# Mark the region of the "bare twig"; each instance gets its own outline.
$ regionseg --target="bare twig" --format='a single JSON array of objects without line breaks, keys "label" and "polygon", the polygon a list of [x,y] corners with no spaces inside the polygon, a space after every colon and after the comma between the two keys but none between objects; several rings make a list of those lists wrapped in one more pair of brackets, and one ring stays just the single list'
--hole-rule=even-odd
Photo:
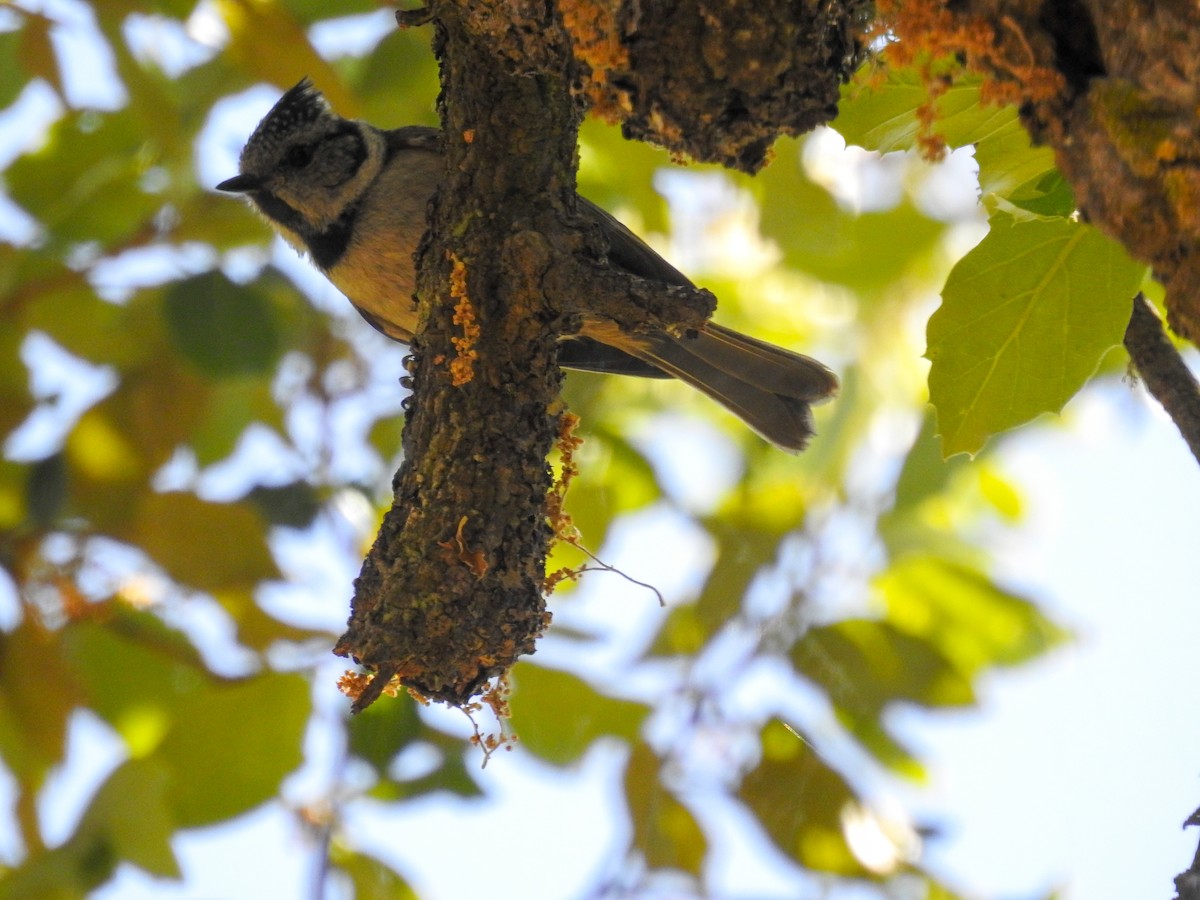
[{"label": "bare twig", "polygon": [[1148,300],[1140,293],[1134,298],[1131,318],[1124,339],[1124,344],[1138,373],[1150,393],[1161,405],[1175,423],[1194,456],[1200,461],[1200,385],[1184,363],[1165,331],[1161,320]]}]

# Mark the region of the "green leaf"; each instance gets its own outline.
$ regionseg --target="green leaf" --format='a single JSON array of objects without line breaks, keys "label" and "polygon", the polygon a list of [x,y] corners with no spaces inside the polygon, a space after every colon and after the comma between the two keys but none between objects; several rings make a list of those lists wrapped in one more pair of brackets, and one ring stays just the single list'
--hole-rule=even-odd
[{"label": "green leaf", "polygon": [[188,442],[196,456],[198,465],[205,466],[227,458],[236,448],[247,427],[255,423],[265,425],[280,434],[283,430],[283,411],[275,399],[269,374],[263,374],[233,378],[223,378],[207,384],[208,389],[200,416],[188,437]]},{"label": "green leaf", "polygon": [[177,878],[182,875],[169,840],[176,825],[166,802],[170,773],[161,762],[152,759],[128,760],[116,769],[99,789],[86,810],[72,842],[103,844],[116,859],[127,861],[154,875]]},{"label": "green leaf", "polygon": [[1038,657],[1069,638],[1069,633],[1046,618],[1032,602],[1002,589],[981,572],[960,563],[931,556],[913,556],[892,564],[875,578],[874,585],[884,600],[888,621],[909,634],[920,636],[934,645],[966,675],[973,678],[988,667],[1016,665]]},{"label": "green leaf", "polygon": [[[583,451],[587,459],[587,477],[575,479],[566,497],[566,510],[583,536],[583,545],[597,549],[602,546],[610,524],[617,516],[649,505],[661,497],[652,466],[647,459],[622,436],[588,418],[576,432],[586,440]],[[582,392],[591,388],[599,389],[604,386],[603,378],[585,373],[573,374],[568,380],[567,396],[572,409],[580,409],[579,400]]]},{"label": "green leaf", "polygon": [[943,290],[943,304],[929,320],[927,357],[932,363],[929,378],[930,398],[937,411],[944,456],[977,452],[991,435],[1027,422],[1043,412],[1058,412],[1092,374],[1108,349],[1121,342],[1130,313],[1132,298],[1146,268],[1130,259],[1120,246],[1091,227],[1064,220],[1016,221],[1001,213],[993,218],[990,234],[954,267]]},{"label": "green leaf", "polygon": [[353,897],[357,900],[417,900],[417,894],[399,874],[377,858],[347,847],[339,841],[334,841],[330,849],[330,861],[340,870],[348,875],[354,888]]},{"label": "green leaf", "polygon": [[[695,603],[672,607],[651,648],[651,656],[694,654],[741,608],[747,589],[762,570],[776,558],[782,533],[773,528],[769,516],[764,516],[757,521],[766,528],[757,528],[748,522],[730,523],[726,517],[714,518],[705,523],[710,536],[715,539],[717,546],[716,560]],[[737,500],[753,508],[757,499],[750,493],[741,493]],[[729,510],[734,517],[744,510]]]},{"label": "green leaf", "polygon": [[171,336],[179,350],[202,371],[216,377],[262,373],[272,370],[280,352],[278,326],[269,300],[254,288],[236,284],[219,272],[210,272],[173,284],[167,293],[163,308]]},{"label": "green leaf", "polygon": [[864,876],[867,872],[855,858],[844,836],[843,815],[855,802],[854,794],[842,776],[828,767],[807,742],[778,721],[770,721],[759,735],[764,757],[743,779],[737,796],[757,818],[775,845],[787,855],[808,869],[850,876]]},{"label": "green leaf", "polygon": [[912,778],[923,778],[923,770],[912,754],[885,729],[882,712],[898,700],[933,708],[971,705],[975,698],[970,681],[948,660],[939,647],[921,637],[905,633],[889,622],[864,619],[853,619],[810,629],[792,648],[789,655],[796,671],[823,690],[829,697],[841,720],[870,753],[891,769]]},{"label": "green leaf", "polygon": [[[0,531],[11,532],[26,521],[28,512],[26,508],[27,491],[26,486],[28,471],[27,465],[0,459]],[[6,559],[0,561],[0,567],[10,567],[13,561]]]},{"label": "green leaf", "polygon": [[575,675],[523,662],[517,664],[512,671],[513,692],[511,700],[512,723],[522,745],[545,760],[556,765],[565,766],[579,759],[596,740],[605,736],[613,736],[630,743],[635,739],[648,712],[642,703],[608,697],[600,693]]},{"label": "green leaf", "polygon": [[[1052,150],[1047,147],[1033,147],[1014,107],[982,103],[979,79],[964,78],[957,81],[938,97],[935,106],[937,113],[934,129],[953,148],[975,144],[981,191],[1007,196],[1019,193],[1055,170]],[[844,88],[838,116],[831,125],[850,143],[881,152],[915,149],[921,128],[917,112],[929,99],[928,89],[916,71],[890,69],[882,86],[853,84]]]},{"label": "green leaf", "polygon": [[99,363],[110,363],[120,358],[120,344],[129,340],[130,336],[122,321],[126,313],[122,308],[99,298],[92,287],[82,280],[75,280],[64,273],[60,283],[40,288],[36,281],[30,287],[36,292],[37,302],[30,305],[25,315],[25,321],[29,329],[43,331],[65,349],[83,359]]},{"label": "green leaf", "polygon": [[634,832],[633,845],[641,852],[649,869],[676,869],[700,878],[707,850],[707,839],[691,812],[663,786],[660,776],[660,763],[653,750],[643,742],[637,742],[633,748],[625,773],[624,788]]},{"label": "green leaf", "polygon": [[89,692],[89,704],[123,736],[133,758],[156,761],[169,776],[163,795],[174,827],[192,827],[210,824],[245,812],[275,795],[283,778],[298,766],[302,758],[302,741],[311,707],[307,680],[297,675],[268,672],[236,680],[219,678],[208,671],[193,646],[178,632],[168,628],[150,614],[113,604],[104,626],[89,622],[74,622],[64,633],[71,662]]},{"label": "green leaf", "polygon": [[73,673],[63,664],[58,633],[46,630],[26,619],[9,633],[0,633],[0,754],[7,768],[23,790],[31,795],[39,789],[51,768],[61,762],[65,754],[67,723],[83,696]]},{"label": "green leaf", "polygon": [[95,242],[105,247],[118,246],[146,226],[161,204],[161,199],[141,190],[141,176],[160,149],[148,140],[138,117],[127,108],[117,113],[75,112],[53,124],[48,142],[40,149],[13,162],[4,176],[12,198],[45,225],[56,245],[73,242]]},{"label": "green leaf", "polygon": [[934,416],[926,414],[921,430],[906,457],[896,484],[893,514],[912,510],[926,500],[944,492],[954,474],[967,465],[966,457],[958,457],[948,460],[943,459],[936,438],[936,426]]},{"label": "green leaf", "polygon": [[215,590],[253,585],[264,580],[278,577],[279,573],[266,543],[266,522],[245,503],[219,503],[203,500],[188,492],[150,493],[144,498],[128,532],[122,535],[147,553],[167,570],[172,577],[188,585],[205,590]]},{"label": "green leaf", "polygon": [[87,620],[73,622],[61,632],[65,658],[87,692],[87,704],[121,736],[132,755],[143,758],[155,751],[170,726],[182,696],[202,691],[214,677],[183,633],[168,627],[152,614],[114,602],[106,608],[107,618],[103,625]]},{"label": "green leaf", "polygon": [[20,31],[0,32],[0,109],[5,108],[14,101],[28,82],[28,74],[23,70],[19,60],[23,35]]},{"label": "green leaf", "polygon": [[5,322],[0,329],[0,436],[6,436],[25,420],[35,406],[29,391],[29,371],[20,357],[20,349],[26,335],[24,331]]},{"label": "green leaf", "polygon": [[[837,118],[830,124],[850,143],[883,153],[917,148],[921,125],[916,112],[929,101],[929,90],[915,70],[889,68],[882,84],[853,82],[843,87]],[[936,101],[937,129],[952,147],[964,146],[1003,128],[1008,117],[1005,109],[997,106],[984,106],[980,103],[979,80],[959,79],[942,93]]]},{"label": "green leaf", "polygon": [[400,750],[412,743],[423,730],[421,722],[416,710],[416,703],[407,697],[400,697],[392,701],[375,703],[351,719],[348,726],[349,751],[355,756],[368,762],[380,776],[385,775],[390,764]]},{"label": "green leaf", "polygon": [[30,523],[40,528],[48,528],[56,522],[61,514],[67,498],[67,468],[64,454],[56,453],[36,462],[30,467],[26,490],[25,504],[28,510]]},{"label": "green leaf", "polygon": [[168,797],[172,815],[182,828],[209,825],[245,812],[277,795],[282,780],[299,766],[303,759],[302,746],[311,706],[309,684],[299,675],[266,672],[234,683],[220,683],[180,698],[172,725],[155,754],[171,768],[172,776]]},{"label": "green leaf", "polygon": [[763,173],[764,183],[758,187],[763,235],[777,242],[789,267],[805,271],[822,280],[841,284],[865,293],[879,292],[893,284],[920,258],[930,251],[944,232],[945,223],[927,217],[906,200],[890,210],[857,214],[842,209],[825,189],[813,183],[802,171],[798,153],[785,155],[781,149],[781,160]]}]

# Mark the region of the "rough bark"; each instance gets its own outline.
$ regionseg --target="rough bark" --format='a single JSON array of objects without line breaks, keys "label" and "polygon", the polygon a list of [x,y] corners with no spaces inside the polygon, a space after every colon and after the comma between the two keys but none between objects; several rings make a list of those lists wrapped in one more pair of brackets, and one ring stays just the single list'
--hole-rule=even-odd
[{"label": "rough bark", "polygon": [[[562,378],[556,363],[556,341],[564,330],[563,315],[539,287],[550,257],[540,219],[568,216],[573,203],[576,132],[580,114],[571,92],[571,56],[554,11],[529,2],[521,11],[539,27],[536,35],[511,31],[510,3],[448,2],[431,3],[443,87],[439,105],[445,135],[446,177],[429,214],[430,231],[417,258],[421,327],[412,345],[414,388],[403,437],[405,459],[394,480],[394,501],[356,582],[350,624],[334,651],[358,660],[376,675],[354,704],[360,710],[376,698],[392,677],[430,698],[463,705],[532,645],[549,621],[541,592],[549,534],[543,507],[551,481],[547,460],[557,428],[551,410]],[[496,53],[498,47],[519,47],[519,54]]]},{"label": "rough bark", "polygon": [[559,0],[577,55],[584,67],[585,87],[598,114],[620,124],[626,137],[649,141],[701,161],[715,162],[751,173],[765,165],[770,147],[779,136],[802,134],[835,117],[840,84],[856,70],[864,52],[863,34],[873,11],[870,0],[716,2],[699,0]]}]

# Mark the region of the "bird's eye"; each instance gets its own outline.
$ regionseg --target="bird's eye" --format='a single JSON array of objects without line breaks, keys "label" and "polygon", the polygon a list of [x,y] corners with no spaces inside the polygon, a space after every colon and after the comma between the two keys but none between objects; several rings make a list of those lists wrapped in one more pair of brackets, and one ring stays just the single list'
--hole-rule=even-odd
[{"label": "bird's eye", "polygon": [[311,161],[313,157],[313,145],[303,144],[290,148],[285,155],[283,160],[286,165],[296,168],[302,168],[308,165]]}]

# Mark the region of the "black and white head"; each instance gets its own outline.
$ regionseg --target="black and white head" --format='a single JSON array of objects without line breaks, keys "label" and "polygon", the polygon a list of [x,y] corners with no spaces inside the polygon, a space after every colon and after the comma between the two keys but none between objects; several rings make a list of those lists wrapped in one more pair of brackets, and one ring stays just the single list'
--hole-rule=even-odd
[{"label": "black and white head", "polygon": [[239,158],[239,174],[216,186],[220,190],[247,194],[256,207],[275,223],[302,236],[324,232],[351,210],[377,173],[383,157],[383,137],[365,124],[336,116],[321,93],[305,78],[284,94],[254,130]]}]

